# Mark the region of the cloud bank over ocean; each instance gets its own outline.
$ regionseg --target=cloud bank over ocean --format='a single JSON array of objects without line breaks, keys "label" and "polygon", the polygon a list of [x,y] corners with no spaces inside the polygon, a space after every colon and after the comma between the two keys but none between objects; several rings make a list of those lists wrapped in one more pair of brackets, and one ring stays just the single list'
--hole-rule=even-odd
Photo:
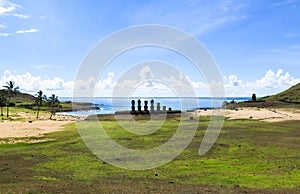
[{"label": "cloud bank over ocean", "polygon": [[[295,78],[288,72],[286,72],[282,69],[272,70],[270,69],[259,79],[251,81],[245,81],[238,77],[238,75],[234,75],[224,76],[224,85],[227,97],[248,97],[255,93],[259,96],[263,96],[275,94],[292,86],[300,82],[300,78]],[[0,86],[4,85],[8,81],[14,81],[19,86],[21,91],[34,94],[40,89],[49,95],[54,93],[62,97],[69,97],[73,95],[74,80],[67,81],[60,77],[46,78],[39,76],[35,76],[28,72],[21,74],[13,73],[6,69],[0,76]],[[109,72],[104,78],[97,80],[92,77],[80,84],[86,89],[95,89],[95,96],[100,97],[109,97],[111,96],[118,79],[113,72]],[[137,87],[133,93],[135,96],[147,96],[152,95],[164,97],[173,96],[174,94],[171,89],[162,83],[152,81],[150,85],[149,82],[145,82]],[[196,93],[200,97],[210,97],[210,92],[207,83],[199,81],[191,80],[187,75],[185,79],[189,80]],[[142,81],[151,75],[151,70],[148,66],[142,69],[139,75]],[[180,74],[177,78],[168,78],[166,75],[166,79],[173,79],[175,87],[180,81]],[[94,83],[96,83],[96,87],[92,88],[88,87]]]}]

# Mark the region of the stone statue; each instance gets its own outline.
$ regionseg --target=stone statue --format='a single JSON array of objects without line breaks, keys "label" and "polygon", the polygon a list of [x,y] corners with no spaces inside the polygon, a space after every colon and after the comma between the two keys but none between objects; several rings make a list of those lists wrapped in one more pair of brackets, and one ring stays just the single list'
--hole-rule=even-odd
[{"label": "stone statue", "polygon": [[160,111],[161,105],[160,107],[160,103],[157,103],[157,111]]},{"label": "stone statue", "polygon": [[146,101],[148,100],[144,101],[144,111],[148,111],[148,101]]},{"label": "stone statue", "polygon": [[149,102],[151,103],[150,110],[153,111],[154,111],[154,100],[153,99]]},{"label": "stone statue", "polygon": [[131,109],[133,111],[135,111],[135,100],[132,100],[131,103],[132,104]]},{"label": "stone statue", "polygon": [[139,98],[138,100],[137,103],[138,101],[138,105],[137,108],[138,106],[138,111],[141,111],[141,100]]}]

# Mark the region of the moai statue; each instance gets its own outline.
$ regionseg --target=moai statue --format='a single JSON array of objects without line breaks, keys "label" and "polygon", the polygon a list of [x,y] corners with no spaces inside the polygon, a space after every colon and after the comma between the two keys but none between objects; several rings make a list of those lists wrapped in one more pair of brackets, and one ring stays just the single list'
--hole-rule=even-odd
[{"label": "moai statue", "polygon": [[131,103],[132,104],[131,109],[133,111],[135,111],[135,100],[132,100]]},{"label": "moai statue", "polygon": [[138,100],[137,103],[138,101],[138,105],[137,108],[138,106],[138,111],[141,111],[141,100],[139,98]]},{"label": "moai statue", "polygon": [[151,103],[150,110],[153,111],[154,111],[154,100],[153,99],[149,102]]},{"label": "moai statue", "polygon": [[166,106],[163,106],[163,111],[166,111]]},{"label": "moai statue", "polygon": [[173,108],[169,107],[169,111],[172,111],[172,109]]},{"label": "moai statue", "polygon": [[144,111],[148,111],[148,101],[146,101],[148,100],[144,101]]},{"label": "moai statue", "polygon": [[161,107],[159,102],[158,104],[157,102],[157,111],[160,111],[160,107]]}]

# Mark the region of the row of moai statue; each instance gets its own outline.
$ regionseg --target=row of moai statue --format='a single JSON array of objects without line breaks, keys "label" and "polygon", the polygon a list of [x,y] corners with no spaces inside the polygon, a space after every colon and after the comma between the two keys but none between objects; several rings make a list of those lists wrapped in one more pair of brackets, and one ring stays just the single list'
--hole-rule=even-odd
[{"label": "row of moai statue", "polygon": [[[137,111],[142,111],[141,101],[142,100],[138,99],[137,104]],[[154,102],[153,98],[150,102],[151,106],[150,104],[150,111],[155,111],[154,108]],[[148,101],[146,101],[148,100],[144,101],[144,111],[149,111],[148,108]],[[136,111],[135,108],[135,100],[132,100],[131,102],[132,106],[131,107],[131,111]],[[156,111],[161,111],[161,105],[162,104],[158,103],[157,102]],[[163,106],[162,109],[162,111],[166,111],[166,106]],[[171,108],[169,108],[169,111],[171,111]]]}]

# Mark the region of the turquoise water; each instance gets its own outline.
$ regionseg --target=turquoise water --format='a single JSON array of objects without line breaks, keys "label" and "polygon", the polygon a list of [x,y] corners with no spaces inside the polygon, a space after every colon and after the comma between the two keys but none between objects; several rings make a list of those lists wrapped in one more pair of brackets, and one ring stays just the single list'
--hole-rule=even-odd
[{"label": "turquoise water", "polygon": [[152,99],[154,100],[155,110],[158,102],[160,103],[161,107],[166,106],[167,109],[171,108],[173,110],[183,110],[181,111],[192,110],[198,108],[216,108],[221,107],[224,101],[229,102],[233,100],[236,102],[246,101],[252,99],[247,97],[235,97],[219,98],[213,99],[209,97],[187,98],[165,97],[153,98],[107,98],[102,97],[88,98],[78,98],[74,99],[71,97],[63,97],[58,100],[64,102],[68,101],[77,102],[86,102],[93,103],[96,108],[88,111],[81,111],[62,113],[65,114],[72,115],[85,116],[93,114],[111,114],[117,111],[126,110],[131,110],[131,100],[135,100],[135,106],[137,111],[137,100],[139,99],[142,101],[141,105],[143,111],[144,107],[144,101],[147,100],[149,109],[150,109],[150,102]]}]

